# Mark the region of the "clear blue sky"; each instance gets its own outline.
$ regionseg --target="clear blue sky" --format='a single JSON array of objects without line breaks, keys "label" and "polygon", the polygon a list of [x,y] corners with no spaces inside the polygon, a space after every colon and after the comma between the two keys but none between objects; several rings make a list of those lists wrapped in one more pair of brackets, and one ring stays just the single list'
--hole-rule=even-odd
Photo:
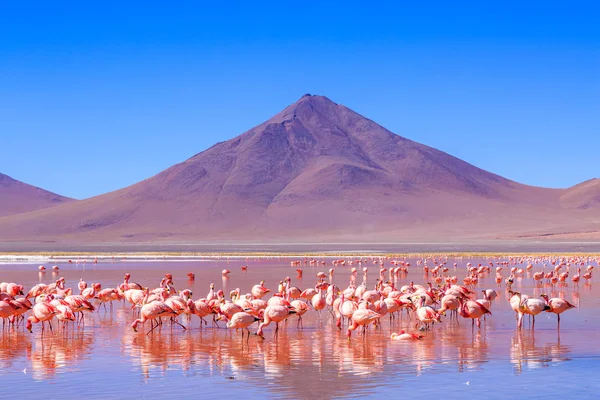
[{"label": "clear blue sky", "polygon": [[85,198],[133,184],[222,141],[235,136],[265,120],[306,93],[322,94],[372,119],[396,133],[447,152],[484,169],[527,184],[563,188],[600,175],[600,7],[593,2],[533,1],[497,2],[426,2],[427,6],[378,5],[374,2],[230,2],[225,6],[200,6],[198,1],[157,2],[5,1],[0,7],[0,173],[74,198]]}]

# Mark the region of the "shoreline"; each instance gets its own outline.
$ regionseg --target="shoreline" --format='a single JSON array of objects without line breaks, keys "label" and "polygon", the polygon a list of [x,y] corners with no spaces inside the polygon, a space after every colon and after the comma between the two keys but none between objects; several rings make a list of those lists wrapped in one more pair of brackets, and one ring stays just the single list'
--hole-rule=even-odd
[{"label": "shoreline", "polygon": [[117,261],[122,262],[132,261],[159,262],[217,260],[228,259],[237,260],[282,258],[289,259],[295,258],[326,259],[366,257],[379,258],[404,258],[408,259],[441,257],[446,258],[486,258],[501,257],[505,258],[514,257],[545,257],[549,256],[560,257],[600,257],[600,253],[596,252],[442,252],[373,253],[356,252],[334,253],[271,253],[267,252],[253,253],[248,252],[240,253],[198,253],[122,252],[115,253],[111,252],[98,253],[94,252],[45,252],[41,253],[21,252],[0,253],[0,264],[12,262],[33,262],[58,264],[63,263],[80,263],[84,261],[91,264],[96,260],[100,263]]},{"label": "shoreline", "polygon": [[487,240],[485,241],[449,241],[379,243],[359,242],[319,243],[303,242],[165,242],[160,243],[144,242],[66,243],[46,242],[0,242],[0,262],[9,258],[27,260],[92,258],[103,259],[107,258],[152,259],[183,259],[219,258],[278,257],[336,257],[381,256],[402,257],[444,256],[460,257],[531,256],[558,255],[562,256],[577,255],[600,256],[600,242],[592,241],[531,241]]}]

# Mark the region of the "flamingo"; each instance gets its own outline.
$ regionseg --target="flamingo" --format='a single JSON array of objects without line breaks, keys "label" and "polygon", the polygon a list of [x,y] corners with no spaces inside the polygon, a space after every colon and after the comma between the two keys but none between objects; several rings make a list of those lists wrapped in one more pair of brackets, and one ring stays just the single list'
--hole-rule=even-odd
[{"label": "flamingo", "polygon": [[321,310],[323,310],[327,304],[325,296],[323,296],[322,287],[321,283],[320,284],[316,286],[317,292],[311,299],[311,303],[313,307],[317,312],[320,315]]},{"label": "flamingo", "polygon": [[299,327],[304,324],[302,322],[302,317],[310,308],[307,303],[301,300],[297,299],[292,301],[291,301],[290,305],[298,316],[298,320],[297,327]]},{"label": "flamingo", "polygon": [[363,327],[363,335],[366,331],[366,327],[372,322],[381,318],[382,315],[372,310],[364,308],[358,308],[352,315],[352,324],[348,327],[346,335],[350,341],[351,336],[351,332],[361,326]]},{"label": "flamingo", "polygon": [[263,286],[265,281],[261,281],[260,284],[254,285],[251,290],[251,293],[254,299],[261,299],[266,293],[270,292],[270,290]]},{"label": "flamingo", "polygon": [[410,341],[420,340],[424,337],[423,335],[407,333],[403,330],[399,331],[401,332],[396,333],[392,333],[390,338],[393,340]]},{"label": "flamingo", "polygon": [[49,302],[45,301],[43,302],[37,303],[33,306],[32,311],[32,315],[27,320],[26,329],[32,334],[32,323],[42,323],[42,332],[44,332],[44,322],[48,322],[51,330],[52,328],[51,319],[60,312]]},{"label": "flamingo", "polygon": [[[148,299],[149,295],[149,291],[146,291],[146,296],[143,303],[142,307],[140,311],[140,318],[135,320],[131,325],[134,331],[137,332],[137,325],[141,323],[142,324],[149,320],[150,320],[153,325],[154,321],[158,318],[166,317],[170,317],[175,315],[175,311],[163,302],[161,301],[156,301],[149,303],[145,303]],[[147,335],[153,331],[159,324],[158,321],[147,333]]]},{"label": "flamingo", "polygon": [[532,325],[532,330],[535,325],[535,316],[546,310],[550,310],[550,306],[547,305],[545,301],[538,299],[530,298],[527,296],[521,296],[521,294],[517,292],[513,292],[513,297],[517,297],[519,299],[518,310],[518,322],[517,324],[518,328],[522,328],[522,319],[524,314],[531,315],[533,320]]},{"label": "flamingo", "polygon": [[436,321],[441,322],[440,314],[431,307],[425,305],[426,297],[423,295],[419,296],[416,310],[417,318],[419,319],[420,323],[424,325],[426,329],[430,329],[429,324],[430,324]]},{"label": "flamingo", "polygon": [[4,327],[7,319],[13,316],[18,309],[21,308],[20,305],[13,300],[0,300],[0,318],[2,318],[3,322],[3,329]]},{"label": "flamingo", "polygon": [[200,319],[200,329],[202,329],[203,322],[205,324],[207,323],[203,318],[211,314],[215,314],[216,312],[204,299],[200,299],[196,301],[189,299],[187,302],[188,309],[190,310],[190,314],[197,315]]},{"label": "flamingo", "polygon": [[475,300],[469,300],[467,301],[463,301],[459,310],[460,315],[465,318],[469,318],[472,319],[472,325],[477,321],[478,329],[480,326],[480,318],[486,314],[491,314],[488,308],[479,301]]},{"label": "flamingo", "polygon": [[296,312],[285,306],[273,305],[275,306],[268,306],[261,312],[263,316],[263,322],[259,326],[256,334],[264,338],[263,333],[264,327],[269,326],[271,322],[275,322],[276,326],[275,335],[277,335],[279,327],[279,323],[288,318],[290,315]]},{"label": "flamingo", "polygon": [[578,284],[580,280],[580,276],[581,268],[578,268],[577,270],[577,274],[575,274],[572,278],[572,282],[578,285]]},{"label": "flamingo", "polygon": [[93,312],[96,308],[82,295],[71,295],[64,298],[64,300],[70,307],[74,313],[80,313],[80,319],[83,323],[84,319],[84,311]]},{"label": "flamingo", "polygon": [[557,329],[561,328],[560,327],[560,314],[568,310],[577,307],[561,297],[555,298],[551,298],[549,299],[547,294],[542,294],[540,297],[544,300],[549,309],[546,309],[547,312],[554,313],[557,315]]},{"label": "flamingo", "polygon": [[80,280],[78,284],[78,288],[80,292],[81,295],[83,291],[83,290],[87,288],[87,283],[82,279],[84,278],[80,278]]},{"label": "flamingo", "polygon": [[108,288],[100,291],[95,297],[100,303],[104,305],[104,309],[106,310],[106,302],[110,303],[112,310],[112,302],[118,300],[122,298],[117,289],[112,288]]},{"label": "flamingo", "polygon": [[260,321],[260,319],[253,315],[243,311],[235,314],[232,317],[227,323],[227,327],[231,329],[242,329],[242,342],[244,338],[244,329],[247,333],[247,340],[249,340],[250,332],[248,328],[251,325],[255,322]]}]

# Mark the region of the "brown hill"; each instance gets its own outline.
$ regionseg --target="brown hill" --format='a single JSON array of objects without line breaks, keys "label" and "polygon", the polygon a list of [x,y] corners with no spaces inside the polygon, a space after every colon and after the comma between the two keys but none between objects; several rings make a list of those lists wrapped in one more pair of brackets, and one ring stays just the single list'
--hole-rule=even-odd
[{"label": "brown hill", "polygon": [[560,199],[562,204],[570,208],[574,208],[584,210],[592,208],[600,208],[600,179],[595,178],[581,183],[566,190]]},{"label": "brown hill", "polygon": [[73,200],[22,182],[0,173],[0,217],[10,215],[17,214],[50,207],[56,206]]},{"label": "brown hill", "polygon": [[405,239],[489,238],[581,229],[587,224],[589,215],[564,207],[560,202],[566,191],[525,186],[485,171],[445,153],[399,136],[347,108],[321,96],[306,95],[267,121],[235,138],[218,144],[148,179],[126,188],[93,198],[50,209],[0,219],[0,238],[7,240],[43,240],[102,241],[205,240],[222,239],[259,241],[264,240],[333,240],[390,241]]}]

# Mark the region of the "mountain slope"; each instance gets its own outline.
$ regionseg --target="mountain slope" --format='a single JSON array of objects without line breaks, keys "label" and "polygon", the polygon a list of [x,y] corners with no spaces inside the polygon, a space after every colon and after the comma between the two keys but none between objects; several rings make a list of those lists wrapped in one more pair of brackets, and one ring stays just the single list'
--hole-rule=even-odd
[{"label": "mountain slope", "polygon": [[596,178],[581,183],[566,190],[560,199],[562,204],[568,207],[583,210],[594,208],[600,208],[600,179]]},{"label": "mountain slope", "polygon": [[4,239],[55,238],[83,241],[210,240],[216,239],[271,240],[323,240],[333,238],[353,240],[396,240],[402,238],[494,237],[512,232],[525,233],[564,227],[585,222],[585,218],[576,211],[565,211],[559,200],[564,191],[526,186],[485,171],[440,151],[398,136],[359,114],[322,96],[306,95],[267,121],[233,139],[218,144],[148,179],[126,188],[93,198],[50,209],[0,219],[0,232],[12,232]]},{"label": "mountain slope", "polygon": [[0,173],[0,217],[10,215],[22,213],[39,209],[56,206],[73,200],[16,180],[6,175]]}]

